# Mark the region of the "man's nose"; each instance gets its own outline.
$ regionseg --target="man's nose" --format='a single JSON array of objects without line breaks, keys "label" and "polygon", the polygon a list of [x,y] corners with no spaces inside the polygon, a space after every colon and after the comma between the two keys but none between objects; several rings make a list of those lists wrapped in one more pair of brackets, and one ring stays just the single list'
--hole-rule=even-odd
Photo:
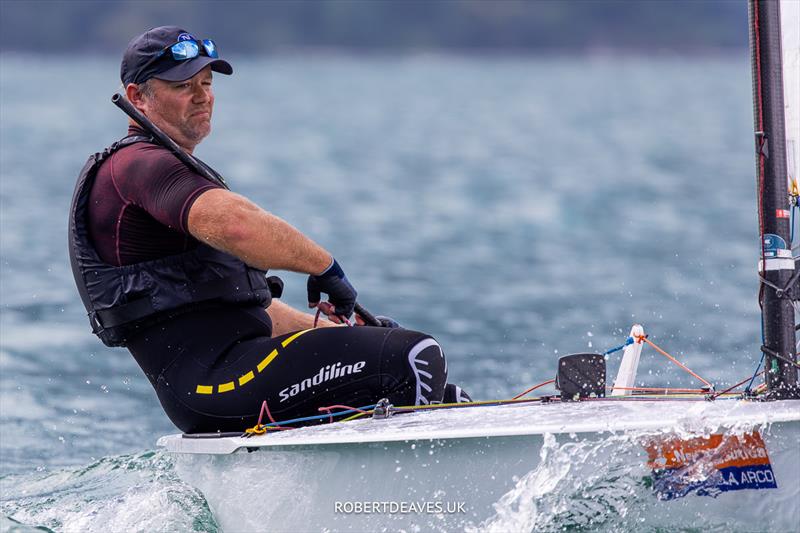
[{"label": "man's nose", "polygon": [[202,84],[198,84],[194,87],[193,96],[193,100],[197,103],[202,103],[206,101],[210,100],[211,94],[211,87]]}]

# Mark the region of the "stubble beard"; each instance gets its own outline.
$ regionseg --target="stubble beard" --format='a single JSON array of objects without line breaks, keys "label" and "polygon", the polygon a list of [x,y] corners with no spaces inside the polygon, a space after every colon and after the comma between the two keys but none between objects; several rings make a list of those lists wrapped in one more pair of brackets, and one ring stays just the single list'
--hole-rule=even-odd
[{"label": "stubble beard", "polygon": [[[206,137],[211,133],[210,115],[208,119],[192,124],[188,120],[171,122],[172,121],[164,120],[168,127],[163,129],[171,130],[179,134],[180,139],[172,139],[180,144],[193,147],[197,145]],[[157,114],[161,117],[167,117],[169,114],[163,103],[154,98],[154,107]],[[174,135],[169,136],[174,137]]]},{"label": "stubble beard", "polygon": [[184,137],[195,145],[199,144],[202,140],[210,134],[210,121],[204,121],[194,125],[194,126],[187,122],[183,122],[178,125],[178,129]]}]

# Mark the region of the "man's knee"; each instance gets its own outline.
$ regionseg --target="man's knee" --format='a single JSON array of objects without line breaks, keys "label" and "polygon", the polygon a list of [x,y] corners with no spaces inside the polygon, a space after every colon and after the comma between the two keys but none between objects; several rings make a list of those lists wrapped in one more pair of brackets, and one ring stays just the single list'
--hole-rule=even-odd
[{"label": "man's knee", "polygon": [[436,340],[428,335],[411,330],[393,330],[392,334],[386,342],[392,345],[386,347],[398,354],[403,361],[398,361],[408,378],[404,381],[404,385],[395,391],[394,398],[389,398],[400,404],[424,405],[442,402],[447,376],[447,366],[445,356],[441,347]]}]

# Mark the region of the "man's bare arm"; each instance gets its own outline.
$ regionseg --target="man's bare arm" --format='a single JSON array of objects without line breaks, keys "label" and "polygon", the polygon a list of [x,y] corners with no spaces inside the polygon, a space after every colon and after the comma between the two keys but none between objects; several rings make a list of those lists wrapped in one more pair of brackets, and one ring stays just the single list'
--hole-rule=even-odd
[{"label": "man's bare arm", "polygon": [[223,189],[211,189],[201,194],[191,206],[188,217],[188,230],[198,240],[237,257],[252,267],[263,269],[279,269],[316,275],[321,273],[330,265],[332,256],[324,249],[282,219],[265,211],[249,200],[242,196]]},{"label": "man's bare arm", "polygon": [[[299,311],[278,300],[273,300],[267,310],[272,322],[272,336],[276,337],[283,334],[300,330],[309,329],[314,327],[314,315]],[[323,314],[319,319],[317,327],[334,327],[338,325],[325,319]]]}]

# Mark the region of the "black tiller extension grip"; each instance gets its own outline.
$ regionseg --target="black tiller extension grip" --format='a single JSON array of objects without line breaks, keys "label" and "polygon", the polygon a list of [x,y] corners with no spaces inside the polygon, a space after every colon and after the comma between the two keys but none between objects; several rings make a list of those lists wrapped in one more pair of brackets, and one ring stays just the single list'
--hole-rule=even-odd
[{"label": "black tiller extension grip", "polygon": [[382,327],[383,325],[379,320],[361,305],[359,303],[355,303],[354,308],[355,312],[364,320],[367,325]]}]

